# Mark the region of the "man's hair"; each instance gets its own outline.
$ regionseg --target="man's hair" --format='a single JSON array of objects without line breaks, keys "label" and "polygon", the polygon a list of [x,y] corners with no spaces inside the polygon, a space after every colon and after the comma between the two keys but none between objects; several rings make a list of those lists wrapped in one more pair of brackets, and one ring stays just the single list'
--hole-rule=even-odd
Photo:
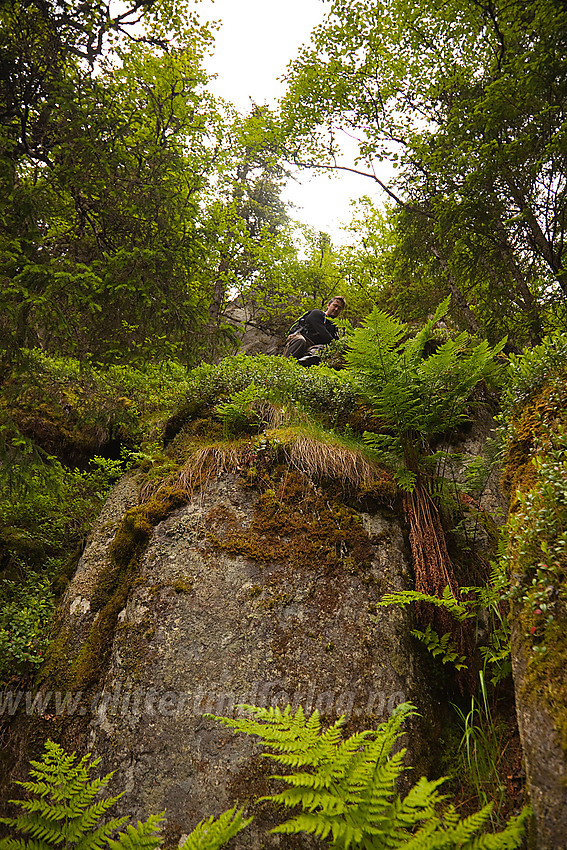
[{"label": "man's hair", "polygon": [[344,296],[340,295],[336,295],[331,298],[328,303],[332,303],[333,301],[338,300],[342,303],[343,309],[346,305],[346,300]]}]

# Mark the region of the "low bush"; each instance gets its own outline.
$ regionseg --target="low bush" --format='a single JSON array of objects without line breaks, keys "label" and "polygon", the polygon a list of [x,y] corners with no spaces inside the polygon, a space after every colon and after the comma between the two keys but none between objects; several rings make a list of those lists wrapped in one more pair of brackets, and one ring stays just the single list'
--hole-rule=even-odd
[{"label": "low bush", "polygon": [[219,365],[203,365],[189,372],[186,397],[178,412],[179,419],[190,418],[200,409],[228,400],[230,396],[247,390],[253,384],[256,388],[256,396],[260,395],[267,401],[284,406],[290,405],[321,418],[328,424],[338,419],[341,414],[353,407],[356,401],[356,395],[348,379],[345,375],[326,368],[308,369],[299,366],[295,360],[276,356],[258,355],[251,357],[243,355],[225,358]]}]

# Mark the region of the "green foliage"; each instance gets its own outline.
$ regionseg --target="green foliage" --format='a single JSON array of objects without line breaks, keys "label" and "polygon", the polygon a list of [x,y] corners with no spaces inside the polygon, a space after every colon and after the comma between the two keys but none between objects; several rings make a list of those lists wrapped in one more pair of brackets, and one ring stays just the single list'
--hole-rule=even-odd
[{"label": "green foliage", "polygon": [[485,679],[482,671],[480,671],[480,699],[471,696],[470,710],[466,713],[458,706],[454,706],[462,726],[462,736],[459,747],[464,770],[471,779],[479,800],[484,806],[489,802],[494,802],[497,813],[500,810],[505,799],[506,789],[501,780],[499,766],[504,753],[502,728],[494,719],[491,712]]},{"label": "green foliage", "polygon": [[449,612],[457,621],[462,621],[474,615],[470,611],[471,606],[470,602],[455,599],[448,586],[446,587],[441,597],[423,593],[418,591],[401,591],[393,593],[387,593],[383,594],[379,602],[376,603],[377,607],[383,607],[391,605],[400,605],[404,606],[415,603],[427,602],[432,604]]},{"label": "green foliage", "polygon": [[[416,591],[403,591],[383,594],[380,601],[376,603],[377,607],[418,605],[422,603],[433,605],[447,612],[459,623],[475,617],[483,622],[483,632],[488,627],[487,643],[478,647],[485,669],[490,669],[491,681],[494,685],[506,678],[511,671],[510,650],[510,624],[502,609],[504,602],[510,597],[509,586],[501,560],[494,564],[489,581],[486,586],[466,586],[460,588],[461,593],[468,598],[455,599],[447,585],[440,597]],[[452,662],[457,669],[465,669],[464,659],[452,643],[450,633],[440,634],[428,624],[424,631],[414,629],[411,633],[423,643],[433,656],[440,656],[443,663]]]},{"label": "green foliage", "polygon": [[460,847],[464,850],[520,847],[527,810],[511,820],[502,832],[486,834],[492,805],[461,821],[451,805],[442,810],[443,797],[438,790],[444,779],[430,781],[422,776],[403,799],[396,793],[396,781],[404,772],[404,749],[394,751],[405,719],[415,713],[411,704],[403,704],[386,723],[343,739],[341,731],[342,719],[322,732],[317,710],[307,720],[300,706],[294,713],[289,705],[286,709],[245,706],[254,719],[215,718],[225,725],[258,738],[269,751],[262,754],[288,769],[287,773],[273,777],[285,783],[285,790],[263,798],[299,812],[272,831],[285,834],[308,833],[329,840],[332,846],[341,848],[358,847],[368,850],[381,847],[423,850]]},{"label": "green foliage", "polygon": [[528,399],[545,385],[559,375],[564,374],[567,357],[567,334],[559,334],[546,337],[541,344],[526,350],[520,355],[510,354],[509,359],[509,366],[505,390],[501,403],[501,421],[506,423],[516,416]]},{"label": "green foliage", "polygon": [[[0,561],[3,573],[0,597],[4,610],[0,620],[0,681],[4,682],[14,675],[24,675],[41,663],[49,630],[54,593],[59,594],[76,562],[77,553],[113,482],[136,463],[151,464],[155,451],[155,440],[170,405],[180,397],[186,387],[187,370],[172,362],[146,367],[144,371],[124,366],[96,368],[72,359],[50,357],[39,351],[23,352],[26,367],[14,374],[0,397]],[[120,457],[106,457],[101,454],[112,443],[121,445]]]},{"label": "green foliage", "polygon": [[[35,151],[26,138],[8,174],[1,213],[10,224],[0,255],[0,273],[6,285],[2,287],[0,331],[8,365],[18,360],[18,348],[36,345],[39,337],[47,350],[85,356],[88,352],[107,362],[146,362],[148,358],[181,353],[189,359],[195,331],[201,327],[205,316],[193,283],[199,254],[194,195],[202,190],[213,167],[209,141],[219,117],[211,99],[201,92],[207,77],[201,67],[202,54],[210,36],[189,17],[187,47],[164,52],[135,43],[114,53],[114,61],[100,62],[96,74],[67,55],[52,78],[48,101],[22,119],[29,129],[40,123],[41,151]],[[198,107],[199,121],[193,119]]]},{"label": "green foliage", "polygon": [[459,654],[457,649],[454,644],[449,633],[446,633],[441,636],[428,624],[423,632],[417,629],[412,629],[410,633],[426,646],[427,650],[435,657],[439,657],[443,664],[450,663],[458,670],[467,669],[466,657]]},{"label": "green foliage", "polygon": [[234,808],[224,812],[216,821],[212,815],[208,820],[200,823],[180,846],[184,850],[218,850],[226,844],[230,839],[236,835],[252,822],[253,818],[243,819],[241,810]]},{"label": "green foliage", "polygon": [[240,399],[246,399],[251,384],[258,388],[251,396],[262,398],[275,404],[293,406],[332,422],[347,408],[354,406],[356,396],[347,379],[340,373],[322,368],[318,369],[303,369],[292,359],[262,355],[249,356],[237,355],[225,359],[218,365],[203,365],[190,372],[187,393],[187,404],[181,408],[181,414],[185,408],[192,411],[217,403],[235,393],[245,393]]},{"label": "green foliage", "polygon": [[[125,792],[109,798],[97,799],[112,777],[112,772],[101,778],[90,779],[91,772],[100,762],[100,758],[92,759],[89,753],[78,760],[74,754],[68,754],[57,744],[48,739],[41,761],[31,761],[31,780],[17,783],[28,792],[27,799],[10,801],[24,811],[19,816],[12,818],[0,818],[0,822],[29,838],[0,838],[0,850],[51,850],[62,845],[83,850],[99,850],[105,846],[111,850],[154,850],[162,844],[159,832],[165,815],[151,815],[148,820],[135,825],[127,824],[125,831],[117,832],[128,820],[127,816],[110,818],[100,822]],[[212,817],[198,825],[181,845],[186,850],[219,850],[253,820],[242,818],[242,811],[234,809],[225,812],[216,820]]]},{"label": "green foliage", "polygon": [[[526,6],[519,0],[481,4],[468,0],[454,0],[441,4],[432,0],[416,5],[400,0],[335,0],[288,72],[288,91],[282,103],[281,118],[289,153],[297,163],[335,168],[349,167],[376,183],[400,206],[393,251],[384,251],[385,266],[375,276],[385,284],[378,300],[417,320],[450,291],[454,318],[471,332],[484,332],[493,343],[507,332],[522,341],[539,342],[543,329],[565,325],[565,172],[563,107],[565,100],[564,48],[565,8],[556,0],[547,0]],[[337,162],[337,137],[341,130],[358,143],[351,163]],[[386,160],[395,166],[385,178],[382,163]],[[359,265],[368,257],[361,250]]]},{"label": "green foliage", "polygon": [[90,771],[100,763],[100,758],[91,760],[90,753],[77,760],[74,754],[66,754],[59,745],[47,740],[42,760],[31,762],[31,780],[17,783],[28,792],[28,799],[11,801],[23,811],[16,818],[1,818],[0,822],[29,838],[5,838],[0,840],[0,850],[28,850],[32,846],[38,850],[49,850],[60,845],[94,850],[106,846],[114,850],[133,850],[137,848],[151,850],[160,844],[158,829],[164,816],[151,816],[146,822],[131,826],[114,839],[113,834],[127,822],[127,817],[111,818],[99,824],[101,820],[122,795],[103,799],[96,799],[113,774],[100,778],[90,779]]},{"label": "green foliage", "polygon": [[420,471],[420,455],[430,454],[429,441],[436,435],[453,429],[467,419],[467,405],[471,391],[481,379],[495,372],[494,359],[505,343],[492,348],[484,341],[469,349],[467,333],[461,333],[454,339],[448,339],[427,357],[426,345],[432,338],[435,325],[447,313],[449,302],[447,298],[437,309],[433,317],[413,336],[408,336],[409,326],[375,308],[363,324],[352,336],[347,362],[357,386],[372,405],[378,428],[377,432],[365,435],[368,443],[380,456],[393,465],[400,487],[412,491]]},{"label": "green foliage", "polygon": [[39,473],[28,470],[19,481],[20,486],[11,488],[6,480],[0,488],[0,553],[4,575],[0,590],[1,613],[0,618],[0,682],[6,682],[12,675],[23,675],[41,663],[48,639],[54,595],[53,582],[60,577],[61,582],[69,564],[74,564],[73,556],[94,520],[108,491],[110,480],[107,472],[100,473],[100,469],[84,473],[64,469],[60,464],[54,464]]},{"label": "green foliage", "polygon": [[344,335],[326,345],[323,349],[320,354],[321,363],[326,366],[336,369],[340,369],[344,367],[346,353],[349,346],[349,341],[348,336]]},{"label": "green foliage", "polygon": [[509,518],[506,531],[508,544],[502,555],[501,567],[510,578],[509,598],[523,613],[526,637],[535,655],[545,655],[547,651],[547,636],[562,628],[562,612],[567,595],[567,430],[561,425],[553,434],[548,434],[552,446],[533,459],[536,472],[535,486],[526,491],[517,491],[517,509]]},{"label": "green foliage", "polygon": [[256,407],[258,402],[262,400],[263,394],[252,381],[249,386],[240,391],[231,394],[228,401],[216,405],[215,411],[221,419],[225,436],[237,434],[252,428],[257,430],[262,423],[262,419]]},{"label": "green foliage", "polygon": [[[354,327],[358,326],[377,304],[385,306],[385,302],[391,289],[392,269],[392,259],[396,246],[397,236],[395,228],[396,210],[382,204],[376,205],[365,195],[353,205],[352,217],[344,229],[348,236],[348,245],[337,247],[335,263],[341,278],[341,290],[347,298],[348,316]],[[400,314],[407,316],[409,312],[405,311]],[[425,314],[421,311],[419,319]]]},{"label": "green foliage", "polygon": [[5,682],[10,676],[23,674],[33,666],[41,665],[49,641],[47,631],[53,610],[53,599],[50,579],[29,571],[22,582],[18,582],[4,578],[0,580],[0,682]]},{"label": "green foliage", "polygon": [[[3,460],[8,461],[2,472],[23,470],[24,455],[35,461],[36,472],[47,466],[45,453],[60,455],[60,460],[70,466],[69,456],[88,461],[114,439],[130,449],[143,442],[155,438],[169,410],[182,396],[187,387],[188,372],[181,364],[171,361],[146,365],[140,369],[124,365],[96,366],[73,358],[53,357],[38,350],[22,352],[23,362],[21,370],[15,371],[0,395],[0,452]],[[38,457],[38,443],[45,452]],[[14,455],[15,464],[10,462],[10,449]]]}]

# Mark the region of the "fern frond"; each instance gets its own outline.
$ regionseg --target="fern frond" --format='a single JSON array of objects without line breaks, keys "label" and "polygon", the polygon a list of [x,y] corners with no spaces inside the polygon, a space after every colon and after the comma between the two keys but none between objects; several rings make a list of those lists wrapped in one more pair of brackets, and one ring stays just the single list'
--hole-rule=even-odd
[{"label": "fern frond", "polygon": [[128,818],[126,815],[122,817],[113,819],[98,828],[87,833],[74,829],[68,836],[68,841],[74,843],[74,850],[96,850],[100,848],[110,840],[110,836],[127,822]]},{"label": "fern frond", "polygon": [[473,616],[475,612],[471,602],[456,599],[452,594],[449,587],[446,586],[441,597],[433,595],[426,594],[419,591],[402,591],[383,594],[382,598],[376,604],[377,607],[385,607],[391,605],[407,605],[418,602],[429,602],[436,606],[446,610],[459,621],[462,621]]},{"label": "fern frond", "polygon": [[212,817],[200,823],[180,846],[180,850],[217,850],[249,824],[254,818],[243,819],[242,815],[243,809],[237,810],[233,808],[225,812],[216,820]]},{"label": "fern frond", "polygon": [[126,832],[121,832],[116,839],[106,839],[110,850],[148,850],[153,850],[161,845],[161,837],[160,832],[161,826],[164,820],[164,813],[150,816],[146,822],[138,821],[136,826],[130,825],[127,826]]},{"label": "fern frond", "polygon": [[463,669],[467,669],[466,657],[459,654],[457,649],[451,640],[451,633],[446,633],[441,636],[428,624],[424,632],[414,628],[410,633],[424,644],[429,652],[435,657],[439,656],[443,664],[452,663],[457,670]]},{"label": "fern frond", "polygon": [[3,823],[12,827],[17,831],[30,835],[34,839],[40,841],[44,844],[57,844],[64,840],[64,834],[59,824],[39,815],[37,815],[32,819],[24,815],[13,819],[7,818],[2,820]]},{"label": "fern frond", "polygon": [[96,824],[119,798],[117,797],[98,801],[80,814],[73,812],[72,817],[72,831],[70,831],[70,836],[73,840],[77,840],[79,836],[91,830],[93,830]]},{"label": "fern frond", "polygon": [[[270,740],[276,740],[279,748],[276,753],[266,753],[269,757],[301,763],[302,770],[274,777],[288,785],[281,792],[260,798],[296,811],[291,818],[273,829],[274,833],[289,834],[305,833],[327,839],[336,847],[391,850],[454,850],[457,846],[463,850],[477,850],[519,847],[524,821],[510,822],[503,833],[473,838],[477,832],[484,830],[489,813],[487,808],[461,822],[451,806],[441,815],[438,810],[445,797],[438,791],[445,779],[429,780],[422,776],[403,799],[396,792],[397,780],[405,769],[404,762],[405,750],[392,752],[401,734],[404,720],[416,710],[411,704],[403,704],[389,719],[374,730],[367,730],[342,741],[338,736],[338,726],[331,727],[332,733],[321,732],[318,714],[307,720],[301,715],[291,713],[291,709],[281,712],[253,709],[254,720],[245,722],[224,718],[220,721],[240,732],[248,725],[264,747],[272,747]],[[313,753],[300,752],[302,747],[313,748]],[[310,734],[305,730],[311,724]]]},{"label": "fern frond", "polygon": [[[30,799],[11,801],[23,811],[17,817],[0,819],[1,823],[24,835],[30,836],[28,840],[7,838],[0,841],[0,850],[49,850],[60,847],[70,850],[100,850],[108,844],[113,845],[112,835],[128,821],[128,816],[113,818],[98,826],[107,812],[120,798],[122,794],[103,799],[95,799],[106,786],[112,774],[90,780],[90,771],[100,763],[100,758],[92,759],[89,753],[77,761],[75,754],[68,754],[57,744],[48,740],[42,760],[31,762],[31,780],[17,783],[30,795]],[[128,828],[126,833],[121,833],[115,843],[116,848],[153,850],[161,842],[155,831],[161,818],[153,816],[144,824]]]},{"label": "fern frond", "polygon": [[427,342],[431,337],[432,332],[436,323],[445,316],[448,311],[450,303],[450,295],[438,305],[433,317],[427,321],[420,331],[414,336],[405,341],[403,347],[404,355],[412,366],[419,364],[423,357],[423,353]]},{"label": "fern frond", "polygon": [[0,846],[1,850],[46,850],[46,843],[34,841],[32,840],[26,841],[9,837],[0,839]]}]

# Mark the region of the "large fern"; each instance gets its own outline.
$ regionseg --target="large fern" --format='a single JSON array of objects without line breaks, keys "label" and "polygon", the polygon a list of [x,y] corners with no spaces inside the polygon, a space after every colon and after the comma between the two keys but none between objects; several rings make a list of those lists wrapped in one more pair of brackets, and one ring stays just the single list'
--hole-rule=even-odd
[{"label": "large fern", "polygon": [[[447,314],[450,299],[446,298],[417,334],[410,336],[408,325],[375,308],[351,339],[347,360],[354,384],[373,407],[376,423],[375,433],[364,433],[365,440],[382,461],[390,465],[399,486],[404,491],[403,506],[409,532],[417,592],[439,598],[446,586],[457,601],[460,596],[458,583],[448,549],[438,504],[439,480],[431,469],[432,438],[458,425],[467,418],[467,402],[474,386],[494,369],[495,356],[501,351],[505,341],[492,348],[485,342],[470,347],[466,332],[445,341],[427,356],[427,344],[432,338],[435,324]],[[452,633],[454,625],[446,610],[440,607],[419,607],[418,612],[424,626],[428,621],[441,633]],[[460,628],[461,635],[452,635],[464,644],[471,641],[466,629]]]},{"label": "large fern", "polygon": [[396,781],[404,771],[404,748],[394,752],[405,719],[416,712],[411,704],[404,704],[397,709],[389,720],[373,730],[359,732],[344,740],[342,734],[342,718],[323,732],[317,710],[308,719],[300,706],[294,713],[289,705],[285,710],[244,706],[254,718],[216,718],[223,724],[246,734],[258,736],[262,745],[271,751],[262,754],[288,769],[287,773],[273,776],[287,784],[283,791],[262,798],[294,810],[293,816],[272,831],[285,834],[308,833],[330,840],[333,846],[340,848],[424,850],[459,847],[463,850],[475,850],[519,847],[528,810],[513,818],[502,832],[488,834],[491,804],[465,820],[459,819],[453,807],[443,808],[443,797],[438,790],[445,779],[429,780],[422,776],[403,799],[396,791]]},{"label": "large fern", "polygon": [[[351,339],[347,359],[357,386],[371,404],[380,427],[380,433],[368,433],[365,438],[380,455],[385,451],[390,460],[397,458],[396,474],[404,486],[408,472],[419,475],[420,455],[428,452],[428,442],[433,436],[453,428],[467,418],[466,404],[472,390],[479,380],[494,369],[494,358],[503,347],[505,340],[492,348],[484,341],[473,347],[468,346],[468,337],[464,332],[440,345],[433,354],[425,356],[426,347],[433,335],[435,325],[448,312],[450,297],[440,304],[432,318],[414,335],[410,337],[408,325],[375,308]],[[409,477],[407,486],[411,489],[413,479]]]},{"label": "large fern", "polygon": [[[91,770],[98,765],[101,759],[91,759],[89,753],[77,761],[75,754],[68,754],[56,743],[47,741],[42,761],[32,761],[30,775],[34,778],[26,782],[18,782],[30,795],[28,799],[10,801],[24,811],[17,818],[1,818],[0,823],[10,826],[18,832],[30,836],[30,840],[15,838],[5,838],[0,844],[2,850],[42,850],[62,845],[66,847],[79,847],[83,850],[102,847],[109,840],[111,835],[127,821],[127,817],[111,818],[102,825],[97,824],[122,795],[96,800],[98,794],[107,784],[111,775],[90,780],[89,775]],[[153,842],[147,843],[145,847],[157,847],[160,838],[156,835]],[[153,832],[160,821],[159,817],[154,819]]]}]

